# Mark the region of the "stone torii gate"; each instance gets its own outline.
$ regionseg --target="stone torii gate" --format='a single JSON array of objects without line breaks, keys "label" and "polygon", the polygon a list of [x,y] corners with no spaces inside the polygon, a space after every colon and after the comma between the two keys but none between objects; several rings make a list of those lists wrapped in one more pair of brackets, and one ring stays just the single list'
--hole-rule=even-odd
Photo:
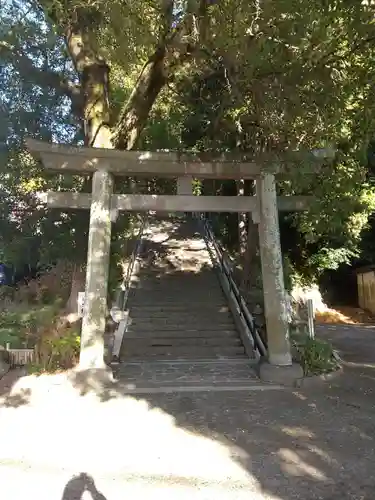
[{"label": "stone torii gate", "polygon": [[[59,173],[70,172],[83,175],[92,175],[92,193],[54,192],[47,193],[47,206],[53,208],[90,210],[90,220],[85,293],[85,306],[82,325],[79,370],[104,369],[104,337],[107,302],[108,279],[112,221],[116,220],[119,211],[194,212],[252,212],[254,218],[259,224],[259,230],[266,324],[268,339],[268,354],[269,368],[279,372],[291,369],[292,365],[285,297],[284,282],[278,218],[278,210],[291,211],[308,209],[311,197],[277,197],[275,175],[287,174],[288,167],[285,163],[259,164],[244,157],[239,160],[232,157],[205,158],[200,155],[192,155],[162,152],[132,152],[50,144],[29,139],[27,143],[28,149],[41,160],[45,168]],[[178,195],[168,195],[113,194],[113,176],[173,177],[178,179]],[[207,179],[257,179],[257,196],[192,196],[192,178]],[[305,159],[317,164],[316,155],[306,152]]]}]

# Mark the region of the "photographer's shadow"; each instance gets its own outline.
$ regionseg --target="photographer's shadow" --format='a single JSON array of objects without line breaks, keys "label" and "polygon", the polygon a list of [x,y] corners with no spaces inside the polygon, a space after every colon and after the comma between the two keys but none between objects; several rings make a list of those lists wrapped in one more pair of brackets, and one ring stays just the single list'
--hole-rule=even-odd
[{"label": "photographer's shadow", "polygon": [[82,500],[86,497],[83,496],[86,491],[90,493],[92,500],[107,500],[105,496],[100,492],[96,488],[94,480],[92,477],[85,473],[82,473],[78,475],[71,478],[65,487],[61,500]]}]

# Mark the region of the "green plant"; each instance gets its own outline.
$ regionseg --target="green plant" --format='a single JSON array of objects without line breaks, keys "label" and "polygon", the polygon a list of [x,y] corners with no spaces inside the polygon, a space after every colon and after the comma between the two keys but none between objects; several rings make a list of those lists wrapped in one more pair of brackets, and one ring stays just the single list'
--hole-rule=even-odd
[{"label": "green plant", "polygon": [[21,347],[26,340],[27,334],[30,330],[29,317],[25,318],[25,310],[18,307],[16,311],[14,307],[2,310],[0,313],[0,345],[5,346],[8,342],[12,348],[16,348]]},{"label": "green plant", "polygon": [[334,356],[332,345],[325,341],[318,339],[305,336],[300,336],[300,339],[292,339],[297,357],[303,369],[305,376],[323,374],[333,371],[338,368],[338,364]]},{"label": "green plant", "polygon": [[0,302],[7,302],[13,300],[14,290],[12,287],[6,285],[2,285],[0,288]]},{"label": "green plant", "polygon": [[68,369],[74,366],[78,360],[80,345],[80,337],[77,330],[74,328],[61,325],[50,328],[39,340],[35,348],[35,356],[34,360],[29,366],[30,373],[54,372],[60,370]]},{"label": "green plant", "polygon": [[32,348],[42,332],[51,327],[59,316],[61,307],[60,301],[56,301],[53,305],[34,305],[32,306],[27,303],[8,303],[0,313],[0,346],[9,343],[12,348],[25,347],[25,342]]},{"label": "green plant", "polygon": [[13,293],[12,297],[12,301],[17,303],[38,304],[43,305],[41,304],[49,305],[54,304],[58,301],[63,302],[68,299],[70,290],[70,282],[72,271],[70,263],[66,261],[61,260],[53,267],[42,274],[37,278],[30,280],[27,284],[19,286]]}]

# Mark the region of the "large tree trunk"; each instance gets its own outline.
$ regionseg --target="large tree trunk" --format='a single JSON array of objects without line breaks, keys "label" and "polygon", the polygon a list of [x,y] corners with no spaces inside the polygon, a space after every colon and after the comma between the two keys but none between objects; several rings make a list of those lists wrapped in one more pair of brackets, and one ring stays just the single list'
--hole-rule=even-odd
[{"label": "large tree trunk", "polygon": [[84,111],[85,140],[86,144],[92,147],[103,148],[112,148],[110,137],[109,118],[109,101],[108,97],[109,91],[109,68],[104,61],[95,60],[87,67],[85,67],[82,73],[82,85],[85,94]]},{"label": "large tree trunk", "polygon": [[74,23],[69,24],[66,33],[66,44],[71,58],[80,78],[82,99],[82,109],[81,111],[86,145],[93,147],[111,148],[109,121],[110,121],[109,92],[109,67],[103,58],[97,54],[90,39],[90,32],[86,25],[85,20],[77,17]]},{"label": "large tree trunk", "polygon": [[151,109],[156,99],[163,87],[166,83],[167,79],[165,72],[164,63],[166,51],[165,46],[157,49],[144,66],[128,101],[121,113],[112,137],[113,142],[116,148],[129,150],[133,149],[147,121]]}]

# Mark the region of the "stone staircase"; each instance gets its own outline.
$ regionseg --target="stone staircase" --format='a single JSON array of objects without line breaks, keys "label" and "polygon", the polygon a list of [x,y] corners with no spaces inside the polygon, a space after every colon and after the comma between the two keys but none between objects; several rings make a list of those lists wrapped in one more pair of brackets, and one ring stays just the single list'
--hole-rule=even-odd
[{"label": "stone staircase", "polygon": [[120,354],[121,360],[130,360],[150,358],[155,359],[213,359],[246,357],[245,352],[215,272],[212,266],[206,246],[199,233],[195,233],[191,221],[176,226],[172,224],[165,238],[160,238],[160,233],[156,230],[153,237],[146,241],[143,251],[143,260],[136,284],[131,290],[128,301],[129,309],[129,319]]},{"label": "stone staircase", "polygon": [[152,226],[150,235],[143,246],[141,266],[129,295],[128,302],[129,317],[120,352],[120,364],[116,371],[130,380],[135,380],[139,383],[145,377],[154,388],[161,384],[160,376],[164,385],[205,383],[209,385],[227,383],[230,379],[239,382],[254,380],[254,374],[251,369],[251,361],[246,353],[220,285],[204,241],[192,221],[188,222],[162,221]]}]

